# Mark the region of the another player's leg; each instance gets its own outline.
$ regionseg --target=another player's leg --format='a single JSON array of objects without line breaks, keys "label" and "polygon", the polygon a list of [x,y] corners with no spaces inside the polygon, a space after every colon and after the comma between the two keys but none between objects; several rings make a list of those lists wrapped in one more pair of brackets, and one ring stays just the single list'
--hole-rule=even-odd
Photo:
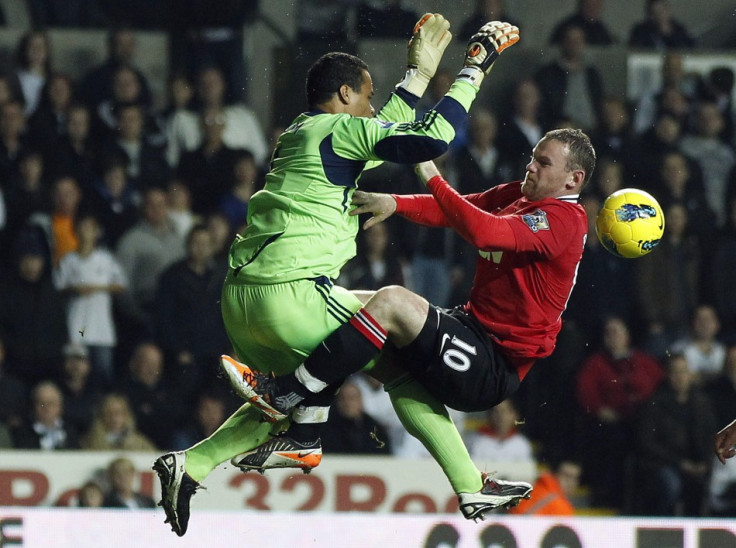
[{"label": "another player's leg", "polygon": [[276,421],[285,419],[294,408],[304,400],[322,392],[328,385],[339,384],[351,374],[360,371],[380,352],[386,340],[387,334],[379,322],[375,320],[365,308],[361,308],[321,342],[293,373],[279,376],[265,374],[227,356],[222,357],[221,366],[236,393],[251,403],[262,411],[267,420]]},{"label": "another player's leg", "polygon": [[[375,292],[361,309],[343,320],[342,324],[316,345],[301,365],[291,373],[274,377],[255,370],[249,366],[227,358],[222,359],[222,366],[235,391],[263,411],[268,420],[280,420],[289,414],[292,409],[305,399],[320,393],[327,385],[340,384],[349,376],[361,370],[380,353],[389,333],[393,342],[401,346],[413,341],[425,322],[429,304],[425,299],[402,287],[390,285]],[[334,314],[337,309],[342,315],[348,309],[340,304],[340,299],[344,297],[345,289],[331,285],[325,294],[338,305],[331,305],[330,313]]]},{"label": "another player's leg", "polygon": [[395,381],[387,383],[386,388],[398,417],[408,432],[422,443],[442,469],[458,497],[460,510],[467,519],[483,519],[483,514],[494,509],[515,506],[523,498],[529,498],[533,486],[525,482],[511,482],[493,478],[479,471],[473,462],[462,439],[445,406],[431,394],[415,379],[407,374]]}]

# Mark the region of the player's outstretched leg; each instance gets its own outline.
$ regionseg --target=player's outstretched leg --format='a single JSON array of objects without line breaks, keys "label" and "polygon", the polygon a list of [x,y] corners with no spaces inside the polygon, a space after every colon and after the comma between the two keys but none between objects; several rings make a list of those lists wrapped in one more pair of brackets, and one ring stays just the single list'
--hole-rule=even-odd
[{"label": "player's outstretched leg", "polygon": [[483,520],[486,512],[499,508],[510,508],[519,504],[522,499],[529,499],[533,488],[529,483],[518,481],[508,481],[493,478],[483,473],[483,486],[480,491],[472,493],[458,493],[459,508],[466,519]]},{"label": "player's outstretched leg", "polygon": [[158,505],[164,508],[166,515],[166,523],[171,524],[172,530],[180,537],[186,533],[190,514],[190,500],[198,488],[200,488],[200,484],[189,476],[185,470],[185,452],[172,452],[159,457],[153,465],[153,470],[157,472],[161,486],[162,498]]}]

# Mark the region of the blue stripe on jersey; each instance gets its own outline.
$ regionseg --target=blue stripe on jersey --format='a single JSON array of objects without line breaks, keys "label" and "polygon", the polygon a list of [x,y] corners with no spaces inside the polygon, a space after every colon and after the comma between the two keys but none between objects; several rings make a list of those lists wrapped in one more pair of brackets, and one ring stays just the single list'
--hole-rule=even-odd
[{"label": "blue stripe on jersey", "polygon": [[420,98],[401,87],[396,87],[394,93],[406,103],[410,108],[415,109],[418,102]]},{"label": "blue stripe on jersey", "polygon": [[383,139],[374,145],[374,150],[377,156],[384,160],[399,163],[414,163],[426,161],[436,158],[445,152],[448,148],[448,144],[440,139],[434,139],[429,137],[416,135],[395,135]]},{"label": "blue stripe on jersey", "polygon": [[357,179],[365,167],[365,161],[348,159],[338,156],[335,152],[332,143],[332,133],[321,142],[319,147],[321,160],[326,177],[330,183],[339,186],[343,186],[349,188],[355,188]]},{"label": "blue stripe on jersey", "polygon": [[463,127],[463,124],[467,117],[467,113],[463,106],[458,101],[453,98],[445,95],[437,104],[434,109],[440,114],[452,125],[456,132]]}]

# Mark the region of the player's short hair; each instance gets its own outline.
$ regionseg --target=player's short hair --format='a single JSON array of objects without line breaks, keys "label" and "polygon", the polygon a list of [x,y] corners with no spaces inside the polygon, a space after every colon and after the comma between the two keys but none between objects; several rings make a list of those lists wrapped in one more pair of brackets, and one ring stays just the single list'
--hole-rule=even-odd
[{"label": "player's short hair", "polygon": [[308,69],[306,81],[306,98],[310,108],[330,100],[334,93],[337,93],[342,85],[347,85],[355,91],[359,91],[364,83],[363,71],[368,69],[367,64],[358,57],[343,52],[330,52],[321,57]]},{"label": "player's short hair", "polygon": [[585,186],[591,178],[596,165],[596,153],[588,135],[579,129],[564,128],[549,131],[544,135],[543,140],[555,140],[567,145],[569,152],[566,168],[568,171],[581,170],[585,171],[585,178],[581,187]]}]

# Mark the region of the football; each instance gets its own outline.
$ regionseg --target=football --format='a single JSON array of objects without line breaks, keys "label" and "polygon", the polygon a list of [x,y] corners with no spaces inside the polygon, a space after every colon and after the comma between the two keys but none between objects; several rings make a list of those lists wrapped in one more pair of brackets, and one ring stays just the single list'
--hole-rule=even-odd
[{"label": "football", "polygon": [[656,199],[647,192],[632,188],[627,188],[616,191],[605,200],[596,218],[596,232],[600,242],[607,250],[618,257],[629,258],[638,258],[651,252],[659,243],[663,235],[665,222],[662,210]]}]

